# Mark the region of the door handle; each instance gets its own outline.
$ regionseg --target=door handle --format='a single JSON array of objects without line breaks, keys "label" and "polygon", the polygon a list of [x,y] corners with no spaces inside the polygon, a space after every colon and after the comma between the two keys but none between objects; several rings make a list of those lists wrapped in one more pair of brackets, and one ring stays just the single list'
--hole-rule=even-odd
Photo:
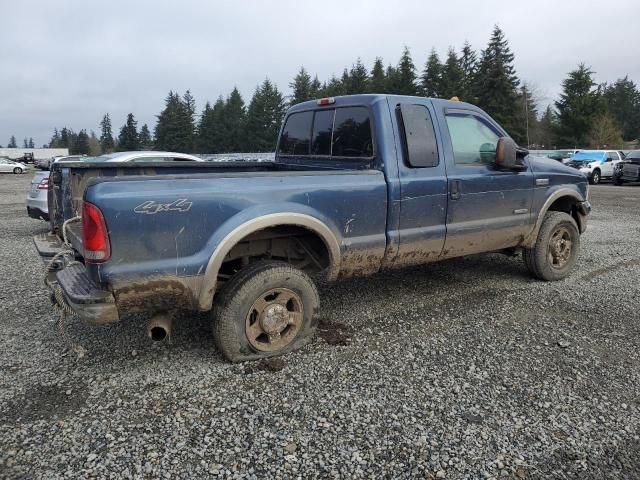
[{"label": "door handle", "polygon": [[450,186],[449,190],[450,198],[454,200],[457,200],[461,198],[461,180],[457,179],[453,180],[450,180],[449,185]]}]

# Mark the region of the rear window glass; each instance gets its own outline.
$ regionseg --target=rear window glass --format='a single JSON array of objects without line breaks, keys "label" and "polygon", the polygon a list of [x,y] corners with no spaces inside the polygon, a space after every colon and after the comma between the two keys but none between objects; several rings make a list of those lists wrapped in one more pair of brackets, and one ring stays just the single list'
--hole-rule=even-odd
[{"label": "rear window glass", "polygon": [[293,113],[288,118],[280,140],[279,152],[288,155],[309,155],[311,128],[313,117],[313,111],[306,111],[308,112]]},{"label": "rear window glass", "polygon": [[311,151],[312,155],[331,155],[333,125],[335,110],[328,110],[316,111],[314,120]]},{"label": "rear window glass", "polygon": [[369,110],[365,107],[347,107],[294,113],[289,116],[283,129],[278,150],[281,155],[304,155],[365,158],[373,156],[373,145]]},{"label": "rear window glass", "polygon": [[355,107],[353,108],[346,108],[336,109],[334,126],[332,156],[359,157],[369,157],[373,155],[373,148],[370,123],[369,112],[367,108],[363,107]]}]

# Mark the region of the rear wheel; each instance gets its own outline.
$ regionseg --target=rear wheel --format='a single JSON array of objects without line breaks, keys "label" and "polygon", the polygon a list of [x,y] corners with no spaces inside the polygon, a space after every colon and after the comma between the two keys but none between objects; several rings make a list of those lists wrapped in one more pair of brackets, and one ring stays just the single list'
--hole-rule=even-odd
[{"label": "rear wheel", "polygon": [[23,172],[22,168],[18,167],[17,167],[13,169],[13,173],[16,174],[21,174]]},{"label": "rear wheel", "polygon": [[597,170],[594,170],[589,180],[591,184],[596,185],[600,183],[601,179],[601,174],[600,170],[596,169]]},{"label": "rear wheel", "polygon": [[236,274],[224,287],[215,301],[213,326],[216,343],[224,357],[233,362],[245,361],[280,355],[296,349],[307,343],[314,333],[317,321],[315,316],[319,306],[319,297],[316,287],[308,275],[286,263],[277,261],[262,261],[250,265]]},{"label": "rear wheel", "polygon": [[565,278],[574,266],[576,262],[580,244],[580,234],[575,220],[568,213],[551,211],[546,214],[539,231],[537,239],[533,248],[525,249],[523,253],[525,264],[532,275],[539,279],[547,281],[555,281]]}]

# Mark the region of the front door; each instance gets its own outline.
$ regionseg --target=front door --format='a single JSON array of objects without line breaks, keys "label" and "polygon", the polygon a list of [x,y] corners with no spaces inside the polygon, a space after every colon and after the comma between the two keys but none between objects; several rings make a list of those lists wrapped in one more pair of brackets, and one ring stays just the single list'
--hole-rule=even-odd
[{"label": "front door", "polygon": [[531,213],[534,185],[534,178],[530,168],[524,171],[501,170],[495,167],[495,153],[498,140],[503,135],[495,125],[483,116],[471,110],[456,109],[445,112],[445,117],[450,137],[450,153],[447,157],[448,190],[449,198],[447,214],[447,235],[442,257],[449,257],[498,250],[518,245],[532,231],[534,219]]}]

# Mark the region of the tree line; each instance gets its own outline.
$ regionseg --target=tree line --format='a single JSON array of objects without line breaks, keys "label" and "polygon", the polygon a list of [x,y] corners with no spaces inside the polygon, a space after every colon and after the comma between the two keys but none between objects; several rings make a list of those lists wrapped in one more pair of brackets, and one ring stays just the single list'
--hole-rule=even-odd
[{"label": "tree line", "polygon": [[100,136],[81,130],[78,134],[67,128],[55,130],[49,146],[70,148],[72,153],[88,153],[150,149],[200,153],[245,152],[265,152],[274,150],[277,134],[283,117],[288,106],[311,99],[362,93],[383,93],[459,99],[477,105],[491,115],[518,143],[532,148],[617,147],[623,142],[640,138],[640,90],[627,76],[609,84],[596,84],[593,70],[581,63],[563,80],[561,96],[542,111],[536,89],[518,76],[514,66],[515,57],[502,30],[496,25],[485,49],[477,53],[467,41],[459,51],[451,47],[442,58],[434,48],[420,71],[414,64],[409,49],[405,47],[397,63],[386,67],[382,58],[377,57],[370,70],[358,59],[339,76],[334,75],[322,82],[302,66],[289,85],[292,94],[287,97],[267,78],[257,87],[247,105],[236,87],[226,97],[220,96],[212,103],[207,100],[201,113],[196,112],[196,100],[188,89],[184,94],[172,91],[166,97],[152,134],[146,123],[139,130],[133,113],[129,113],[117,136],[113,134],[110,115],[106,113],[100,123]]}]

